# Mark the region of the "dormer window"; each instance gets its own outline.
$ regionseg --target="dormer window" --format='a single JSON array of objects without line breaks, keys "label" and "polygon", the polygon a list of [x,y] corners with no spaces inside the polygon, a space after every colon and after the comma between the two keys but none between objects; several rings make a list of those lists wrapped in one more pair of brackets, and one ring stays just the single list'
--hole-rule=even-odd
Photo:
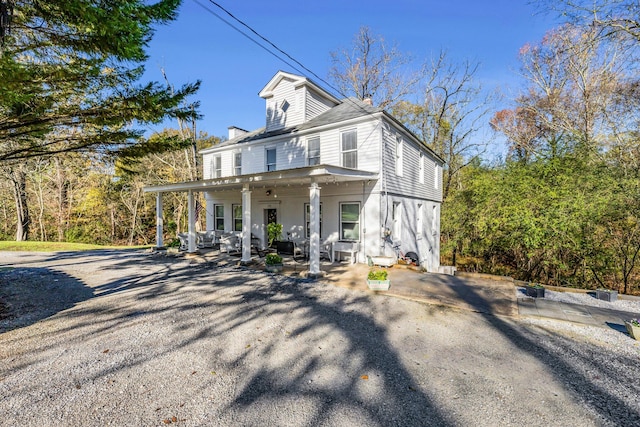
[{"label": "dormer window", "polygon": [[290,106],[289,102],[286,100],[284,100],[281,105],[280,108],[282,111],[286,113]]}]

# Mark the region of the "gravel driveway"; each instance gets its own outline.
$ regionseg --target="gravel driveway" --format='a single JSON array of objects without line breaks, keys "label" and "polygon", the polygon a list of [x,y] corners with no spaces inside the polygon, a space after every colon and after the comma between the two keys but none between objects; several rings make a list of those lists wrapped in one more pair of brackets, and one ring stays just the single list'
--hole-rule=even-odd
[{"label": "gravel driveway", "polygon": [[189,426],[551,426],[640,425],[640,349],[634,341],[612,328],[610,340],[592,337],[590,328],[549,321],[524,321],[440,307],[267,274],[236,267],[205,264],[143,252],[105,251],[82,253],[0,253],[0,407],[0,426],[161,426],[168,425]]}]

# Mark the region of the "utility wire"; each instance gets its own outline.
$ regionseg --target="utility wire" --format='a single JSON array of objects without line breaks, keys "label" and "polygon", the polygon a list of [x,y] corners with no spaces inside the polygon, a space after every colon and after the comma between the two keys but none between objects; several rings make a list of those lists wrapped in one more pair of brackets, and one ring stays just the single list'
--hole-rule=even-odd
[{"label": "utility wire", "polygon": [[299,69],[286,61],[273,52],[267,47],[251,37],[233,24],[221,16],[216,12],[198,0],[192,0],[197,4],[205,10],[210,13],[229,26],[258,46],[273,56],[282,61],[289,66],[295,69],[296,71],[301,72]]},{"label": "utility wire", "polygon": [[[267,46],[254,38],[212,9],[198,0],[192,0],[197,4],[242,35],[267,52],[302,75],[306,74],[302,70],[306,71],[323,83],[346,101],[350,103],[367,115],[371,115],[375,114],[368,110],[312,71],[272,42],[267,38],[259,33],[246,23],[234,15],[229,11],[214,0],[207,0],[212,4],[221,10],[239,24],[247,29],[256,36],[267,44]],[[268,46],[270,46],[282,55],[294,62],[297,66],[288,61],[277,53],[272,51]]]},{"label": "utility wire", "polygon": [[[311,74],[320,81],[322,82],[342,96],[346,98],[346,95],[342,93],[337,89],[299,61],[294,58],[265,37],[263,36],[243,21],[238,18],[225,8],[213,0],[208,1],[213,4],[223,11],[238,23],[246,28],[258,37],[301,67],[302,69]],[[301,70],[296,70],[299,72]]]},{"label": "utility wire", "polygon": [[214,0],[207,0],[221,10],[239,24],[247,29],[256,36],[284,56],[298,65],[296,66],[269,49],[269,48],[253,38],[242,30],[213,10],[200,2],[199,0],[193,0],[194,2],[232,28],[275,57],[294,69],[296,71],[302,74],[308,73],[312,75],[343,98],[349,98],[343,93],[306,66],[279,47],[264,36],[259,33],[246,23],[237,17],[228,10]]}]

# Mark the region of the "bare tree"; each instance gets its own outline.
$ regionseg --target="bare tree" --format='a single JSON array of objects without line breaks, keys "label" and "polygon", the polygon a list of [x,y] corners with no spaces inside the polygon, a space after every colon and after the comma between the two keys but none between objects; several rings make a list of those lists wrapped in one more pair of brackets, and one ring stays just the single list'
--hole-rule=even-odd
[{"label": "bare tree", "polygon": [[[619,45],[600,38],[593,28],[583,28],[567,24],[548,32],[538,44],[524,46],[520,51],[521,74],[527,83],[524,93],[517,97],[513,111],[498,113],[491,122],[494,128],[502,132],[516,145],[536,150],[535,154],[553,157],[572,151],[580,150],[593,153],[610,138],[613,122],[607,119],[613,111],[621,111],[616,106],[620,100],[618,95],[626,78],[624,56]],[[520,120],[517,126],[504,120],[509,117]],[[613,127],[619,129],[622,125],[622,116],[617,116],[618,124]]]},{"label": "bare tree", "polygon": [[446,161],[444,173],[443,196],[445,200],[460,171],[480,156],[486,149],[486,141],[478,135],[493,105],[493,95],[484,93],[481,87],[474,79],[479,65],[468,61],[461,64],[456,64],[449,61],[446,52],[442,51],[425,71],[418,101],[414,103],[406,101],[398,103],[392,110],[393,114],[418,136],[426,145],[432,149]]},{"label": "bare tree", "polygon": [[396,46],[389,47],[382,36],[373,34],[369,27],[363,26],[355,36],[351,48],[338,51],[331,52],[332,66],[329,73],[330,78],[336,85],[342,95],[352,95],[362,100],[371,99],[374,105],[384,108],[390,107],[412,92],[421,77],[421,73],[411,70],[412,58],[408,55],[400,52]]},{"label": "bare tree", "polygon": [[609,38],[613,37],[625,39],[636,44],[640,42],[640,3],[636,0],[543,0],[539,2],[541,8],[548,9],[557,12],[560,17],[570,23],[596,28],[600,37]]}]

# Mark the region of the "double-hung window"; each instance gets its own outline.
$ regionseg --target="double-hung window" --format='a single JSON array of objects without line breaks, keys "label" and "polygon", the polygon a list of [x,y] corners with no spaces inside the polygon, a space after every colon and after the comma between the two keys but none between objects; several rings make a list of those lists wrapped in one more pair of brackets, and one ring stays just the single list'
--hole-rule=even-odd
[{"label": "double-hung window", "polygon": [[359,234],[360,222],[359,224],[360,216],[360,203],[340,203],[340,239],[358,241],[360,237]]},{"label": "double-hung window", "polygon": [[320,137],[314,137],[307,140],[307,165],[311,166],[320,164]]},{"label": "double-hung window", "polygon": [[[310,206],[309,202],[304,204],[305,208],[305,222],[306,226],[305,231],[305,236],[306,238],[310,238]],[[322,204],[320,204],[319,207],[319,229],[320,237],[322,237]]]},{"label": "double-hung window", "polygon": [[437,162],[434,162],[434,189],[436,189],[436,191],[439,187],[439,183],[440,167]]},{"label": "double-hung window", "polygon": [[242,153],[240,152],[235,152],[234,155],[234,175],[238,176],[242,174]]},{"label": "double-hung window", "polygon": [[275,171],[276,169],[276,149],[274,148],[270,148],[266,150],[266,170],[269,171]]},{"label": "double-hung window", "polygon": [[215,230],[218,230],[223,231],[225,227],[224,224],[224,205],[219,204],[215,204],[217,205],[214,205],[214,216]]},{"label": "double-hung window", "polygon": [[403,140],[400,135],[396,135],[395,165],[396,175],[399,176],[403,176]]},{"label": "double-hung window", "polygon": [[424,153],[420,151],[419,160],[419,183],[424,185],[425,181],[424,177],[425,173],[425,164]]},{"label": "double-hung window", "polygon": [[393,241],[398,241],[402,239],[402,204],[398,202],[393,203],[392,211],[393,231],[392,229],[393,237]]},{"label": "double-hung window", "polygon": [[213,157],[212,162],[212,178],[220,178],[222,175],[222,168],[221,155],[218,155]]},{"label": "double-hung window", "polygon": [[432,235],[437,235],[437,223],[438,223],[437,219],[438,213],[437,209],[438,209],[436,205],[433,205],[432,208],[432,219],[431,217],[432,222],[431,227]]},{"label": "double-hung window", "polygon": [[242,212],[242,205],[238,204],[233,204],[232,206],[233,222],[233,230],[236,231],[242,231],[242,221],[243,217]]},{"label": "double-hung window", "polygon": [[355,129],[347,131],[341,133],[341,164],[343,167],[357,169],[358,165],[357,158],[357,132]]}]

